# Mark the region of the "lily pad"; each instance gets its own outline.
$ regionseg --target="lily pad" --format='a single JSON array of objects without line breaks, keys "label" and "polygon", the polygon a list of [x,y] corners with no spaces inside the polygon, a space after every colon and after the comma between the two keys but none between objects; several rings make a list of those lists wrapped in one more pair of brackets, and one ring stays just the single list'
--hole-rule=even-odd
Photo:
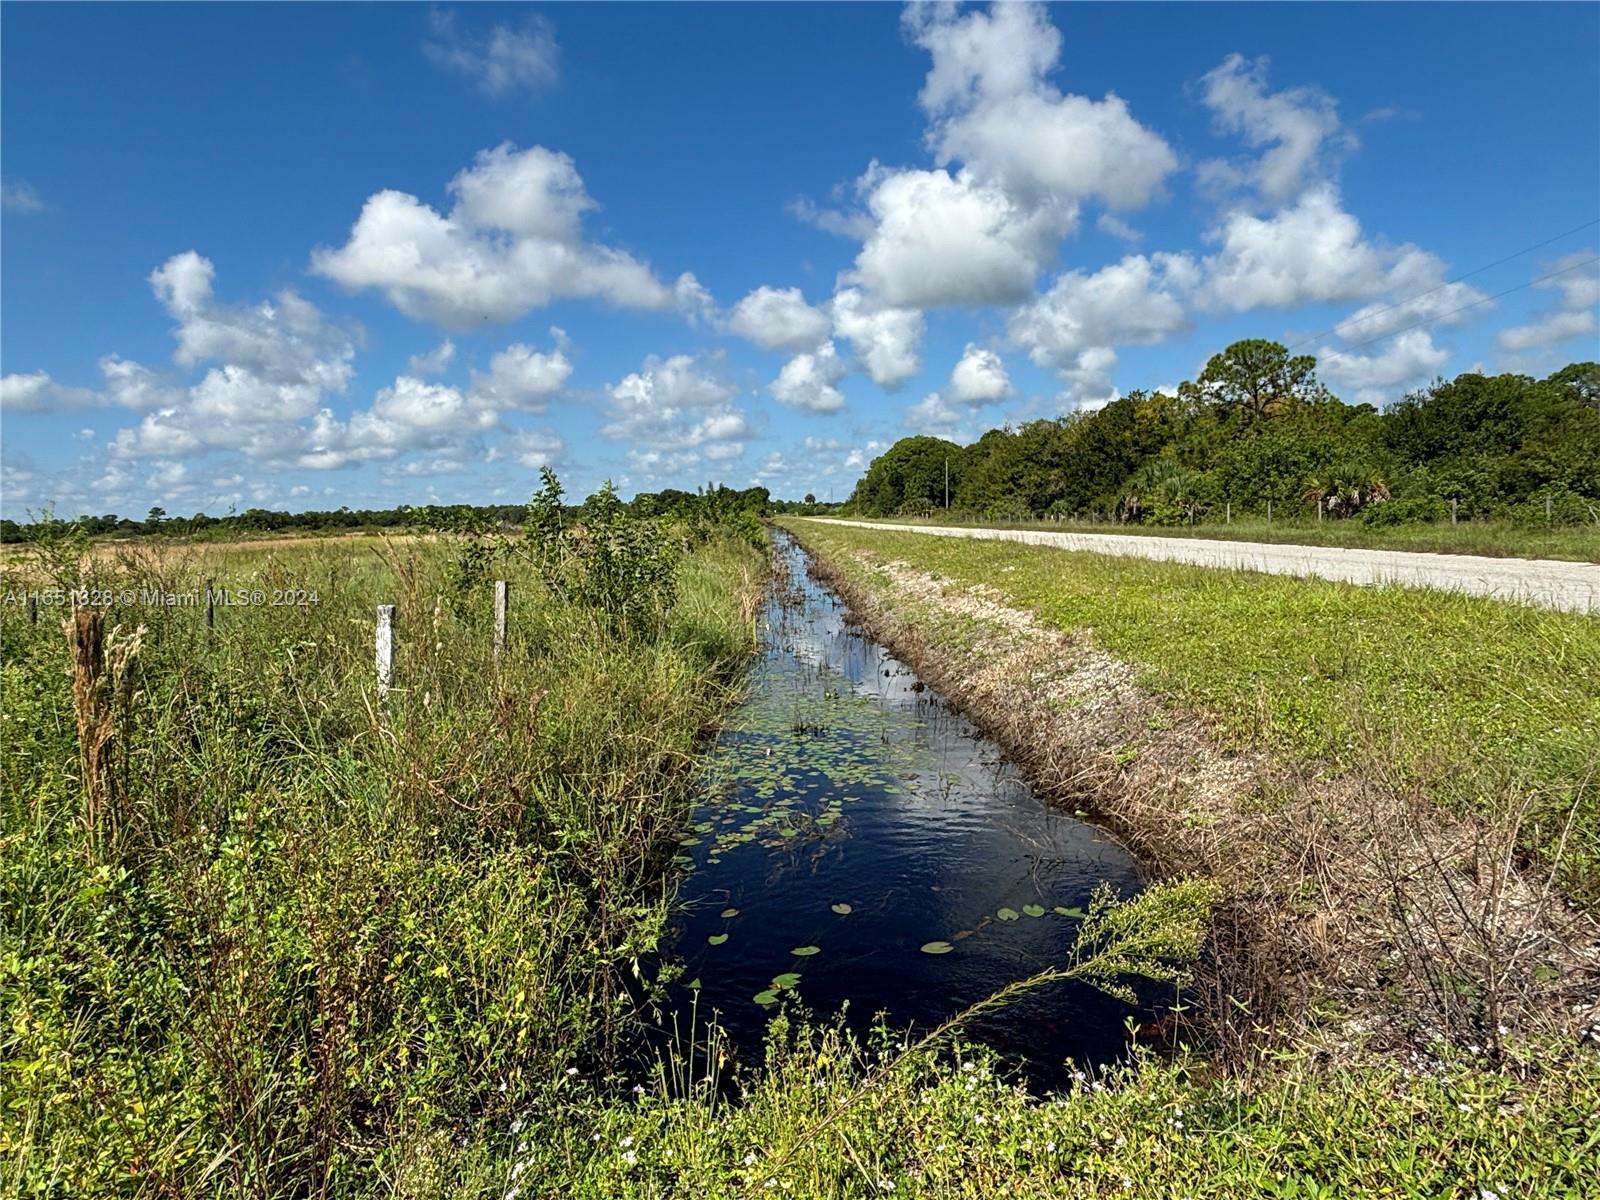
[{"label": "lily pad", "polygon": [[1078,918],[1082,918],[1085,914],[1083,909],[1076,907],[1070,907],[1056,906],[1054,911],[1060,915]]},{"label": "lily pad", "polygon": [[809,957],[820,953],[820,947],[813,945],[809,945],[794,948],[790,951],[794,956],[801,957]]},{"label": "lily pad", "polygon": [[707,940],[710,945],[715,946],[721,945],[727,941],[729,936],[726,932],[709,936]]},{"label": "lily pad", "polygon": [[1001,921],[1014,921],[1019,919],[1020,915],[1017,911],[1009,907],[1003,907],[998,910],[997,916]]},{"label": "lily pad", "polygon": [[941,955],[951,952],[954,947],[950,942],[942,940],[935,940],[921,945],[921,952],[932,955]]},{"label": "lily pad", "polygon": [[801,976],[798,972],[786,972],[775,976],[771,981],[770,985],[773,989],[782,990],[790,989],[796,986]]},{"label": "lily pad", "polygon": [[771,989],[767,989],[756,994],[753,998],[754,1002],[764,1007],[768,1007],[776,1004],[778,1000],[778,996],[777,992]]},{"label": "lily pad", "polygon": [[835,913],[841,915],[849,915],[853,910],[853,906],[848,903],[841,902],[831,905],[831,910]]},{"label": "lily pad", "polygon": [[1028,904],[1023,906],[1023,912],[1030,917],[1042,917],[1045,912],[1043,906],[1036,904]]},{"label": "lily pad", "polygon": [[721,911],[720,917],[724,919],[730,919],[737,916],[740,910],[732,906]]}]

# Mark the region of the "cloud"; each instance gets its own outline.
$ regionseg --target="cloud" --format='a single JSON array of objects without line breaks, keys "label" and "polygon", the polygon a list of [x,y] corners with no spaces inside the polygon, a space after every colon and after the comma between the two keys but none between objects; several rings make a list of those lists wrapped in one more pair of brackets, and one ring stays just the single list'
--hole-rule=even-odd
[{"label": "cloud", "polygon": [[566,446],[562,438],[552,431],[521,430],[515,432],[490,454],[495,455],[509,453],[522,466],[535,470],[543,466],[555,466],[565,458]]},{"label": "cloud", "polygon": [[[1381,338],[1420,323],[1426,323],[1440,327],[1458,325],[1472,319],[1488,308],[1488,297],[1471,285],[1460,282],[1436,284],[1427,291],[1402,301],[1368,304],[1340,321],[1336,328],[1338,335],[1347,342],[1360,342]],[[1442,272],[1443,263],[1434,258],[1434,272]],[[1408,281],[1404,290],[1411,290],[1412,284]]]},{"label": "cloud", "polygon": [[[970,420],[985,406],[996,403],[1010,395],[1012,390],[1003,362],[995,352],[968,342],[960,359],[952,370],[948,386],[944,391],[932,393],[905,411],[905,423],[914,430],[943,433],[956,437],[954,430]],[[976,435],[964,431],[957,440],[971,441]]]},{"label": "cloud", "polygon": [[728,319],[728,326],[733,332],[766,349],[798,351],[814,348],[828,337],[831,325],[829,316],[821,310],[808,304],[798,288],[778,289],[762,286],[749,293],[735,305]]},{"label": "cloud", "polygon": [[[134,459],[169,463],[212,453],[237,454],[273,469],[331,470],[363,462],[389,462],[417,453],[427,457],[392,467],[393,477],[459,471],[484,458],[485,435],[503,430],[502,415],[511,410],[540,411],[564,386],[572,371],[564,332],[552,328],[557,348],[544,352],[518,342],[495,354],[465,389],[425,379],[451,363],[455,346],[449,341],[410,361],[417,368],[377,391],[369,406],[340,419],[327,405],[328,398],[346,391],[353,374],[354,338],[293,292],[283,291],[258,305],[225,305],[214,297],[214,264],[193,250],[172,257],[148,277],[154,294],[176,320],[174,360],[182,366],[204,368],[203,377],[186,388],[166,382],[144,365],[108,354],[99,365],[106,384],[100,391],[60,388],[44,373],[6,378],[3,385],[6,407],[115,405],[148,411],[136,425],[119,431],[109,445],[99,489],[108,494],[135,484]],[[517,453],[531,453],[524,438]]]},{"label": "cloud", "polygon": [[918,346],[924,330],[924,318],[917,309],[895,308],[869,308],[859,288],[846,288],[837,292],[830,307],[836,333],[848,341],[873,382],[891,390],[919,371]]},{"label": "cloud", "polygon": [[949,387],[951,399],[961,404],[979,406],[996,402],[1010,394],[1011,387],[1002,359],[994,352],[968,342],[961,358],[952,370]]},{"label": "cloud", "polygon": [[646,358],[639,371],[629,374],[608,390],[609,421],[600,430],[605,436],[633,443],[628,455],[635,464],[648,470],[665,469],[669,460],[685,470],[704,458],[725,459],[742,453],[749,426],[744,413],[732,402],[738,390],[721,376],[719,365],[685,353],[664,359],[653,355]]},{"label": "cloud", "polygon": [[1531,323],[1501,330],[1497,336],[1500,347],[1506,351],[1521,352],[1552,345],[1581,336],[1593,336],[1597,329],[1596,308],[1600,306],[1600,263],[1596,263],[1594,251],[1586,250],[1574,253],[1540,267],[1540,275],[1563,273],[1539,281],[1534,286],[1559,293],[1558,301]]},{"label": "cloud", "polygon": [[519,409],[536,412],[542,411],[547,401],[563,387],[574,369],[562,349],[549,353],[539,352],[522,343],[516,343],[491,357],[488,372],[472,372],[472,394],[482,402],[495,409]]},{"label": "cloud", "polygon": [[406,316],[460,329],[485,320],[508,321],[563,297],[592,297],[631,309],[670,310],[682,299],[697,301],[703,293],[690,275],[679,279],[677,291],[658,280],[646,265],[620,250],[585,241],[580,230],[582,214],[595,207],[569,156],[537,146],[522,151],[507,143],[478,154],[472,166],[456,175],[447,187],[455,202],[445,215],[409,194],[389,189],[368,198],[346,244],[338,249],[319,247],[313,252],[311,270],[351,290],[378,289]]},{"label": "cloud", "polygon": [[1329,184],[1315,186],[1289,207],[1267,218],[1242,211],[1232,211],[1210,235],[1221,247],[1204,261],[1206,280],[1200,299],[1209,310],[1241,312],[1259,308],[1290,309],[1308,304],[1368,299],[1438,274],[1438,260],[1412,244],[1388,248],[1366,239],[1357,218],[1344,210],[1337,190]]},{"label": "cloud", "polygon": [[559,77],[559,50],[549,21],[537,15],[531,16],[517,26],[496,23],[486,34],[464,34],[458,27],[456,12],[436,10],[430,14],[431,37],[423,44],[425,56],[437,67],[471,78],[483,93],[492,97],[503,97],[517,92],[536,93],[554,85]]},{"label": "cloud", "polygon": [[1314,183],[1329,178],[1339,157],[1357,148],[1357,139],[1342,126],[1334,99],[1316,87],[1300,87],[1269,94],[1266,90],[1267,58],[1248,60],[1235,52],[1201,79],[1202,97],[1220,131],[1241,136],[1248,146],[1264,150],[1256,160],[1243,162],[1211,161],[1200,166],[1201,181],[1219,187],[1252,186],[1263,202],[1275,206],[1289,202]]},{"label": "cloud", "polygon": [[933,61],[918,100],[931,120],[926,139],[940,166],[960,161],[980,179],[996,183],[1022,202],[1066,206],[1093,199],[1119,209],[1139,208],[1153,199],[1178,160],[1162,138],[1133,119],[1124,101],[1113,94],[1100,101],[1061,92],[1045,80],[1059,63],[1062,39],[1042,5],[1007,3],[963,13],[951,6],[911,5],[903,20],[910,38],[929,53]]},{"label": "cloud", "polygon": [[0,377],[0,410],[11,412],[44,412],[95,406],[100,397],[93,390],[68,386],[57,383],[46,371],[14,373]]},{"label": "cloud", "polygon": [[1188,326],[1188,298],[1200,279],[1200,269],[1189,256],[1160,253],[1149,256],[1132,254],[1095,272],[1073,271],[1063,273],[1046,293],[1014,314],[1008,327],[1011,339],[1028,350],[1030,359],[1038,366],[1055,369],[1080,385],[1089,385],[1091,391],[1109,384],[1108,374],[1116,355],[1104,353],[1121,344],[1154,344]]},{"label": "cloud", "polygon": [[778,377],[769,387],[771,394],[784,406],[816,413],[838,412],[845,404],[845,397],[836,385],[845,375],[845,366],[838,356],[834,343],[830,340],[813,351],[795,355],[782,368]]},{"label": "cloud", "polygon": [[861,212],[852,213],[838,210],[821,208],[808,198],[803,196],[795,198],[786,208],[797,219],[828,233],[858,241],[863,241],[870,236],[874,227],[871,217]]},{"label": "cloud", "polygon": [[1039,273],[1053,258],[1059,242],[1074,226],[1077,212],[1072,206],[1022,204],[998,184],[983,182],[970,170],[888,170],[875,166],[860,180],[874,227],[845,282],[861,286],[876,304],[892,308],[915,309],[955,305],[1008,304],[1027,298]]},{"label": "cloud", "polygon": [[25,180],[13,179],[0,182],[0,206],[4,211],[20,215],[36,214],[44,210],[45,206],[32,185]]},{"label": "cloud", "polygon": [[424,354],[409,356],[407,363],[408,372],[416,377],[443,374],[455,359],[456,347],[453,341],[446,339],[434,349]]},{"label": "cloud", "polygon": [[1109,235],[1134,244],[1140,243],[1145,235],[1110,213],[1103,213],[1097,218],[1096,225],[1099,230]]},{"label": "cloud", "polygon": [[1356,390],[1355,401],[1380,405],[1399,394],[1436,376],[1449,358],[1449,352],[1434,345],[1430,332],[1423,329],[1413,329],[1400,334],[1381,349],[1365,354],[1346,351],[1327,345],[1318,352],[1319,369],[1326,378],[1335,383]]}]

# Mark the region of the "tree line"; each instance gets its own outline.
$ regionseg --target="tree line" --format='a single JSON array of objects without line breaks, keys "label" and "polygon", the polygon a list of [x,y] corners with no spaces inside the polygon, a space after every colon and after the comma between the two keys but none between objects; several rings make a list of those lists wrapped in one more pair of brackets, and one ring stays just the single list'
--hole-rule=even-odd
[{"label": "tree line", "polygon": [[[293,512],[256,508],[216,517],[200,512],[189,517],[171,516],[159,505],[151,508],[143,521],[115,514],[81,515],[68,520],[48,514],[30,523],[0,520],[0,542],[16,543],[78,531],[89,536],[201,535],[220,538],[281,533],[317,534],[369,530],[469,531],[522,525],[528,512],[527,504],[459,505],[400,505],[387,509],[340,509]],[[736,489],[712,482],[692,492],[676,489],[640,493],[621,507],[635,517],[718,523],[735,513],[764,517],[775,512],[831,511],[839,506],[819,505],[811,495],[800,501],[773,500],[767,487]],[[566,505],[569,515],[581,515],[584,504]]]},{"label": "tree line", "polygon": [[1371,525],[1442,520],[1455,506],[1461,518],[1499,518],[1534,524],[1600,524],[1600,363],[1574,363],[1541,380],[1522,375],[1465,373],[1406,395],[1385,409],[1342,402],[1317,377],[1314,356],[1295,356],[1277,342],[1246,339],[1213,356],[1199,376],[1171,393],[1134,391],[1096,410],[990,430],[968,447],[932,436],[905,437],[872,462],[844,509],[865,516],[918,515],[945,508],[989,519],[1050,516],[1173,526],[1274,512],[1282,518],[1357,518]]}]

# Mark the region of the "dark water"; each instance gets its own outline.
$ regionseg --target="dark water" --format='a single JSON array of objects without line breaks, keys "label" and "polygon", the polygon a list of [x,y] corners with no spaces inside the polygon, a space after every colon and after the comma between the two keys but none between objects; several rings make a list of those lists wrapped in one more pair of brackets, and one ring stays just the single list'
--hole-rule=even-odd
[{"label": "dark water", "polygon": [[[697,811],[680,861],[685,871],[666,951],[686,968],[668,995],[667,1025],[684,1026],[696,991],[701,1019],[713,1009],[744,1060],[758,1061],[765,1023],[792,998],[823,1019],[848,1002],[848,1023],[865,1032],[882,1010],[893,1027],[926,1030],[1004,985],[1064,960],[1080,913],[1102,881],[1124,896],[1141,886],[1133,858],[1102,831],[1040,801],[1000,752],[884,648],[849,626],[839,597],[809,577],[804,550],[780,533],[789,586],[775,590],[764,611],[765,646],[746,699],[719,740],[708,799]],[[1125,1019],[1138,1010],[1082,985],[1057,983],[1030,993],[967,1029],[1042,1088],[1062,1082],[1064,1060],[1098,1064],[1121,1056],[1126,1044]],[[950,952],[930,955],[923,945],[948,941]]]}]

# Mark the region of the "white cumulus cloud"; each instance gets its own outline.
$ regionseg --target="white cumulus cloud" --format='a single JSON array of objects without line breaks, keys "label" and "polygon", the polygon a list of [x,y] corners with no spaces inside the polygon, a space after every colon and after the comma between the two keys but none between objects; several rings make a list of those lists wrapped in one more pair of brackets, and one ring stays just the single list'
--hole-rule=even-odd
[{"label": "white cumulus cloud", "polygon": [[784,364],[777,379],[769,387],[771,394],[784,406],[817,413],[837,412],[845,406],[845,397],[837,386],[845,373],[845,366],[838,356],[834,343],[830,340],[813,351],[797,354]]},{"label": "white cumulus cloud", "polygon": [[807,303],[799,288],[778,289],[762,285],[749,293],[736,304],[728,317],[728,326],[731,331],[765,349],[799,351],[814,348],[827,338],[830,330],[830,319],[824,311]]},{"label": "white cumulus cloud", "polygon": [[658,280],[647,266],[624,251],[584,240],[580,218],[595,206],[569,156],[537,146],[522,150],[507,143],[479,153],[472,166],[456,175],[447,187],[455,202],[444,214],[412,195],[392,189],[379,192],[367,199],[344,247],[320,247],[312,254],[312,270],[351,290],[378,289],[405,315],[459,329],[484,320],[507,321],[562,297],[595,297],[623,307],[666,310],[685,300],[698,303],[702,291],[686,276],[676,290]]}]

